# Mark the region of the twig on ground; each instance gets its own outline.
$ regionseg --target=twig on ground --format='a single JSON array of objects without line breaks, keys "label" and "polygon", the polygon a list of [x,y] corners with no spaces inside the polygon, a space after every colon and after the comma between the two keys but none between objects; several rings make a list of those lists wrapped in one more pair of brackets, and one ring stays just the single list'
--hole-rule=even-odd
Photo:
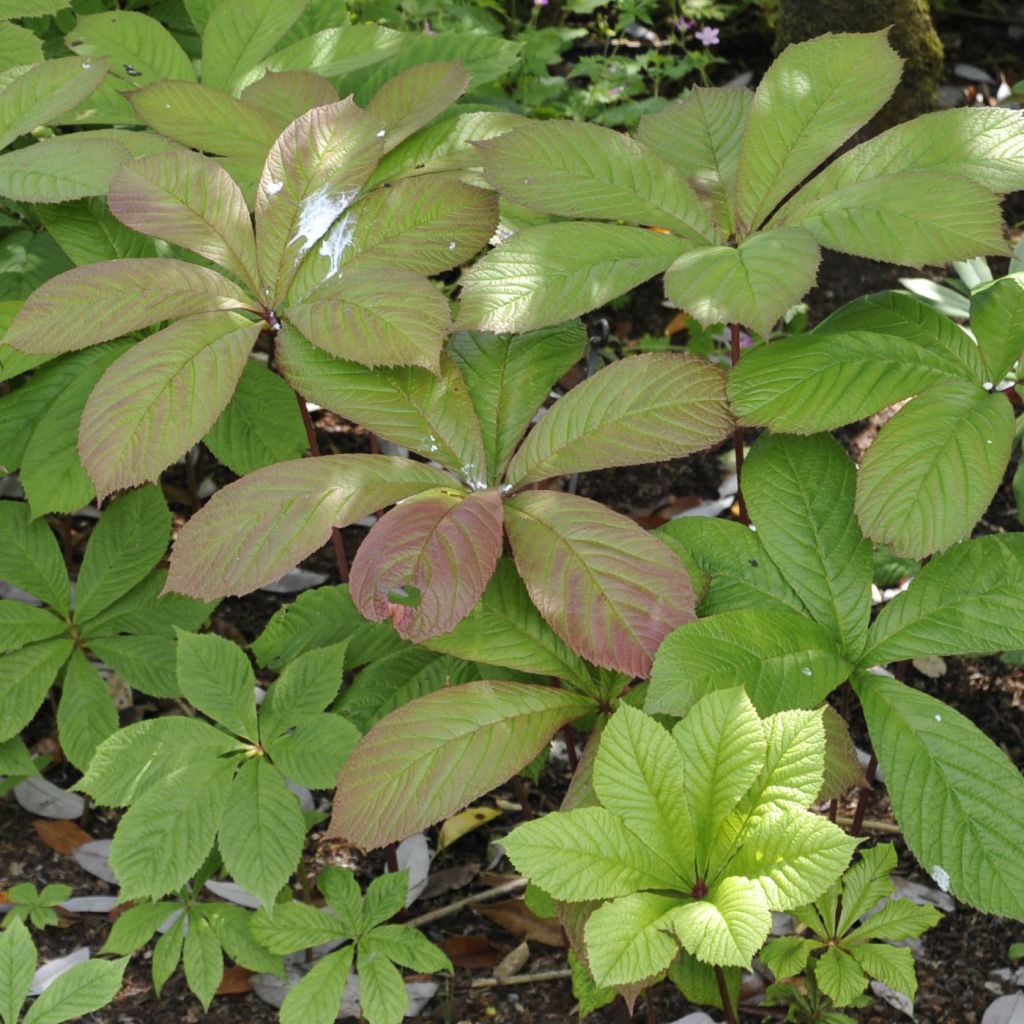
[{"label": "twig on ground", "polygon": [[446,906],[425,913],[404,923],[410,927],[417,928],[455,913],[467,906],[501,896],[515,893],[526,888],[529,881],[525,878],[519,878],[493,888],[464,898]]},{"label": "twig on ground", "polygon": [[494,977],[475,979],[471,982],[469,988],[474,989],[491,988],[567,979],[571,978],[572,972],[568,969],[558,969],[511,976],[507,978],[501,979]]}]

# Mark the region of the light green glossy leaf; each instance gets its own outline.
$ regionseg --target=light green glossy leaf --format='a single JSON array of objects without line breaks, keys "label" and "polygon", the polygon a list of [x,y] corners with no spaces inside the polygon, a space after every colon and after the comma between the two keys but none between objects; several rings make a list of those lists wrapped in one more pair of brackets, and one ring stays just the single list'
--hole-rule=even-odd
[{"label": "light green glossy leaf", "polygon": [[220,943],[209,923],[196,911],[189,914],[189,927],[183,942],[183,962],[185,977],[189,988],[207,1011],[223,976],[224,969]]},{"label": "light green glossy leaf", "polygon": [[816,963],[815,976],[821,991],[832,999],[837,1006],[846,1006],[867,988],[868,981],[857,961],[842,949],[834,947],[826,950]]},{"label": "light green glossy leaf", "polygon": [[893,679],[864,673],[851,680],[863,706],[873,746],[884,774],[894,810],[911,852],[933,877],[941,880],[957,898],[983,911],[1024,919],[1024,828],[1018,815],[1006,811],[1020,806],[1024,796],[1024,778],[1003,752],[974,725],[948,705]]},{"label": "light green glossy leaf", "polygon": [[903,939],[917,937],[940,920],[943,914],[936,907],[929,905],[919,905],[908,899],[894,899],[886,902],[885,905],[847,936],[850,941],[866,941],[870,939],[882,939],[888,941],[898,941]]},{"label": "light green glossy leaf", "polygon": [[283,734],[291,727],[317,717],[335,699],[341,686],[349,641],[345,641],[311,650],[291,658],[280,675],[267,690],[259,712],[259,738],[264,743]]},{"label": "light green glossy leaf", "polygon": [[154,697],[165,698],[176,698],[182,696],[177,683],[175,666],[176,652],[175,642],[166,636],[159,635],[155,627],[146,627],[146,631],[128,635],[96,637],[90,639],[90,650],[105,662],[126,682],[133,688]]},{"label": "light green glossy leaf", "polygon": [[81,265],[117,259],[155,257],[158,249],[150,239],[126,227],[110,213],[104,200],[99,198],[88,198],[59,204],[38,204],[36,209],[44,225],[75,265]]},{"label": "light green glossy leaf", "polygon": [[330,1024],[336,1019],[347,984],[355,947],[348,945],[324,958],[313,966],[305,978],[288,993],[281,1007],[280,1014],[281,1024]]},{"label": "light green glossy leaf", "polygon": [[667,864],[688,867],[694,862],[694,827],[681,782],[687,772],[681,752],[667,731],[652,718],[622,703],[602,732],[593,771],[593,788],[603,807],[616,816]]},{"label": "light green glossy leaf", "polygon": [[728,876],[713,887],[706,897],[677,908],[670,916],[671,927],[682,946],[699,960],[717,965],[749,968],[752,959],[767,938],[771,924],[771,913],[758,884],[740,876]]},{"label": "light green glossy leaf", "polygon": [[[110,67],[106,60],[84,61],[77,57],[67,57],[42,61],[42,53],[28,60],[20,59],[16,63],[34,65],[16,77],[0,94],[0,148],[5,148],[16,138],[58,117],[79,104],[97,88]],[[3,23],[0,45],[7,44],[4,48],[5,57],[11,52],[7,47],[17,39],[17,45],[22,48],[27,41],[22,38],[26,29]],[[38,39],[30,36],[38,48]]]},{"label": "light green glossy leaf", "polygon": [[590,311],[662,272],[692,246],[681,239],[633,227],[594,223],[557,223],[537,227],[518,233],[478,261],[462,279],[463,289],[457,328],[497,331],[526,331],[555,324]]},{"label": "light green glossy leaf", "polygon": [[678,900],[650,893],[633,893],[615,901],[601,905],[589,916],[585,928],[585,940],[589,966],[597,985],[627,985],[661,974],[678,953],[679,947],[671,932],[672,915],[679,907]]},{"label": "light green glossy leaf", "polygon": [[118,729],[118,715],[103,678],[94,665],[77,649],[72,655],[64,674],[57,719],[61,748],[69,760],[81,771],[86,770],[97,746]]},{"label": "light green glossy leaf", "polygon": [[365,949],[360,943],[357,955],[357,971],[360,983],[360,1010],[369,1018],[389,1024],[400,1024],[409,1006],[409,996],[400,972],[384,955],[372,947]]},{"label": "light green glossy leaf", "polygon": [[334,78],[360,70],[381,62],[397,52],[407,44],[408,38],[406,34],[375,24],[365,23],[327,28],[292,43],[271,56],[266,65],[275,72],[296,69],[313,72],[326,78]]},{"label": "light green glossy leaf", "polygon": [[817,244],[810,233],[800,228],[780,228],[753,235],[735,248],[723,245],[695,249],[679,257],[668,270],[665,277],[665,295],[704,326],[720,323],[738,322],[767,337],[780,317],[814,285],[820,255]]},{"label": "light green glossy leaf", "polygon": [[235,881],[262,901],[265,906],[272,907],[279,891],[288,883],[302,854],[306,829],[302,811],[296,796],[288,789],[282,773],[261,756],[244,762],[232,784],[219,831],[218,843],[226,867]]},{"label": "light green glossy leaf", "polygon": [[386,128],[385,149],[390,150],[443,112],[461,96],[468,86],[471,77],[461,63],[441,61],[421,64],[402,71],[383,85],[365,107],[380,120]]},{"label": "light green glossy leaf", "polygon": [[742,684],[758,711],[764,715],[791,708],[813,708],[846,679],[852,667],[836,643],[834,632],[797,612],[780,606],[722,612],[685,625],[665,638],[655,658],[645,708],[650,712],[682,716],[705,694]]},{"label": "light green glossy leaf", "polygon": [[118,168],[130,158],[130,153],[124,146],[107,139],[90,139],[87,133],[76,133],[44,140],[23,148],[9,151],[0,156],[0,195],[21,202],[57,203],[106,193]]},{"label": "light green glossy leaf", "polygon": [[[547,744],[557,727],[593,709],[591,700],[552,688],[497,681],[482,681],[436,692],[412,701],[377,724],[361,741],[347,763],[346,776],[360,782],[337,790],[330,832],[367,848],[378,847],[412,833],[456,811],[500,783],[530,761]],[[471,774],[452,771],[459,763],[474,763],[480,767]]]},{"label": "light green glossy leaf", "polygon": [[892,548],[898,555],[919,558],[950,546],[967,535],[988,506],[1002,478],[1010,454],[1014,430],[1014,414],[1007,398],[965,382],[951,381],[934,386],[897,414],[866,453],[858,475],[856,509],[861,527],[869,537]]},{"label": "light green glossy leaf", "polygon": [[209,269],[172,259],[125,259],[73,268],[46,282],[24,303],[4,337],[5,343],[28,354],[73,351],[115,338],[165,320],[203,312],[244,308],[252,301],[228,279]]},{"label": "light green glossy leaf", "polygon": [[729,815],[757,777],[764,763],[767,746],[764,729],[755,709],[740,686],[729,690],[720,690],[703,697],[672,731],[672,736],[682,753],[686,783],[686,797],[694,827],[696,870],[701,877],[707,877],[709,855],[721,824]]},{"label": "light green glossy leaf", "polygon": [[663,542],[643,531],[638,525],[585,498],[545,491],[526,491],[505,503],[506,527],[516,564],[535,605],[555,632],[578,653],[594,663],[635,676],[647,677],[658,645],[671,630],[694,618],[694,601],[688,575]]},{"label": "light green glossy leaf", "polygon": [[350,722],[336,713],[322,713],[303,721],[291,731],[267,741],[266,748],[274,763],[289,780],[312,789],[332,789],[337,785],[339,773],[360,739],[360,731]]},{"label": "light green glossy leaf", "polygon": [[677,458],[715,445],[728,434],[733,422],[726,403],[724,375],[705,360],[664,353],[652,353],[611,364],[571,390],[552,407],[526,439],[508,466],[507,479],[515,487],[570,473]]},{"label": "light green glossy leaf", "polygon": [[398,457],[366,455],[340,455],[282,463],[257,471],[222,489],[181,532],[173,549],[167,590],[207,599],[233,593],[243,593],[278,579],[329,539],[331,527],[343,527],[380,508],[428,488],[449,485],[452,478],[439,470]]},{"label": "light green glossy leaf", "polygon": [[971,327],[977,339],[991,382],[998,384],[1017,362],[1024,347],[1024,274],[1010,274],[971,294]]},{"label": "light green glossy leaf", "polygon": [[32,594],[66,618],[70,608],[70,584],[58,542],[45,521],[31,519],[27,504],[4,500],[0,505],[0,535],[5,541],[0,547],[0,578]]},{"label": "light green glossy leaf", "polygon": [[107,505],[91,535],[78,577],[75,602],[75,618],[78,623],[87,623],[127,593],[147,576],[166,553],[170,534],[171,516],[160,490],[156,487],[144,487],[121,496]]},{"label": "light green glossy leaf", "polygon": [[298,458],[308,449],[308,441],[294,394],[287,383],[256,359],[247,359],[233,396],[203,441],[218,459],[239,476],[275,463]]},{"label": "light green glossy leaf", "polygon": [[920,346],[897,336],[858,332],[820,336],[816,333],[774,341],[770,346],[761,346],[746,354],[729,376],[729,401],[743,424],[768,426],[779,432],[806,434],[833,429],[863,418],[943,381],[960,379],[945,354]]},{"label": "light green glossy leaf", "polygon": [[110,961],[95,959],[77,965],[65,973],[58,976],[38,997],[24,1017],[24,1024],[56,1024],[81,1017],[105,1006],[113,1000],[121,987],[122,977],[128,962],[128,957]]},{"label": "light green glossy leaf", "polygon": [[763,76],[749,111],[741,143],[736,183],[738,220],[749,230],[758,227],[785,196],[888,101],[901,76],[901,61],[886,40],[887,31],[866,34],[827,34],[786,48]]},{"label": "light green glossy leaf", "polygon": [[848,952],[866,974],[881,981],[892,989],[905,994],[913,1001],[917,991],[917,978],[914,957],[911,949],[905,947],[899,948],[887,945],[871,944],[848,946]]},{"label": "light green glossy leaf", "polygon": [[23,68],[37,63],[43,60],[42,40],[29,29],[3,21],[0,25],[0,71]]},{"label": "light green glossy leaf", "polygon": [[110,864],[120,883],[124,899],[137,899],[143,896],[158,898],[181,887],[201,867],[212,847],[230,792],[234,766],[232,760],[210,757],[195,760],[171,772],[140,795],[121,819],[110,850]]},{"label": "light green glossy leaf", "polygon": [[6,1024],[17,1024],[20,1009],[28,994],[37,963],[37,954],[27,928],[21,920],[16,918],[0,933],[0,1018]]},{"label": "light green glossy leaf", "polygon": [[438,375],[441,348],[451,329],[451,319],[448,301],[441,290],[424,276],[410,271],[391,269],[386,272],[354,269],[340,274],[297,304],[289,307],[285,315],[314,345],[339,358],[352,360],[368,367],[406,365],[420,366]]},{"label": "light green glossy leaf", "polygon": [[286,327],[277,341],[278,364],[287,381],[305,397],[362,425],[383,438],[413,450],[455,471],[470,467],[473,478],[481,476],[484,458],[479,428],[476,424],[470,393],[454,362],[442,354],[437,376],[419,366],[369,368],[361,362],[338,359],[310,344],[298,331]]},{"label": "light green glossy leaf", "polygon": [[256,679],[246,654],[236,643],[214,634],[196,634],[179,630],[177,637],[177,680],[182,693],[195,708],[232,732],[254,743],[258,740],[257,714],[255,700]]},{"label": "light green glossy leaf", "polygon": [[745,798],[748,822],[756,824],[770,816],[782,813],[802,811],[818,800],[829,755],[827,719],[832,712],[827,705],[824,711],[789,710],[768,716],[762,722],[767,742],[765,762]]},{"label": "light green glossy leaf", "polygon": [[712,216],[725,235],[732,234],[734,219],[732,198],[739,157],[739,145],[753,96],[746,89],[693,87],[679,102],[672,103],[657,113],[640,118],[637,137],[644,146],[668,162],[695,187],[710,205]]},{"label": "light green glossy leaf", "polygon": [[519,335],[497,335],[485,332],[459,332],[449,341],[448,352],[458,366],[480,423],[486,455],[489,484],[499,482],[516,445],[556,382],[582,358],[586,335],[582,324],[575,320],[554,327]]},{"label": "light green glossy leaf", "polygon": [[257,0],[235,0],[231,3],[222,2],[213,8],[203,30],[202,41],[202,67],[204,84],[234,94],[247,78],[246,74],[269,54],[304,11],[307,0],[287,0],[270,4]]},{"label": "light green glossy leaf", "polygon": [[591,124],[568,121],[537,122],[479,144],[486,179],[510,202],[562,217],[624,221],[669,229],[694,244],[710,244],[717,236],[704,208],[688,181],[662,158],[623,134]]},{"label": "light green glossy leaf", "polygon": [[782,435],[764,435],[754,446],[743,470],[742,485],[750,513],[758,528],[758,536],[769,555],[803,603],[811,617],[832,631],[847,657],[856,657],[862,649],[869,619],[872,576],[871,545],[862,536],[853,512],[857,473],[852,462],[837,442],[823,433],[806,438]]},{"label": "light green glossy leaf", "polygon": [[860,662],[864,666],[914,658],[928,654],[992,653],[1024,647],[1024,628],[1018,610],[1024,597],[1024,539],[1012,534],[981,537],[955,546],[919,570],[907,591],[897,596],[883,608],[869,631],[868,646]]},{"label": "light green glossy leaf", "polygon": [[[160,472],[197,442],[212,426],[228,402],[262,326],[237,313],[223,312],[188,317],[141,341],[117,360],[107,371],[90,396],[82,415],[79,444],[82,460],[101,498],[117,489],[158,479]],[[196,401],[198,382],[202,381],[202,403]]]},{"label": "light green glossy leaf", "polygon": [[40,641],[48,640],[60,636],[68,628],[62,620],[45,609],[31,606],[20,601],[10,600],[0,600],[0,653],[7,653]]},{"label": "light green glossy leaf", "polygon": [[127,226],[141,233],[180,245],[218,264],[245,283],[254,295],[259,295],[259,281],[251,221],[241,190],[226,172],[212,158],[184,149],[140,158],[124,165],[111,183],[108,199],[111,212]]}]

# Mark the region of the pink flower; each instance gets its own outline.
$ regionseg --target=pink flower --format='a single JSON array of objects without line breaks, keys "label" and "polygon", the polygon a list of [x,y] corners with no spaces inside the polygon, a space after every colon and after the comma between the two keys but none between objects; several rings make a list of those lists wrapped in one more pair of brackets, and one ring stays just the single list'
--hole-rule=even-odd
[{"label": "pink flower", "polygon": [[676,29],[680,32],[685,32],[691,28],[696,23],[684,17],[682,16],[676,18],[673,24]]},{"label": "pink flower", "polygon": [[533,0],[534,7],[541,7],[548,6],[550,0]]},{"label": "pink flower", "polygon": [[695,33],[695,37],[700,43],[706,47],[717,45],[720,41],[720,36],[719,29],[714,27],[706,26]]}]

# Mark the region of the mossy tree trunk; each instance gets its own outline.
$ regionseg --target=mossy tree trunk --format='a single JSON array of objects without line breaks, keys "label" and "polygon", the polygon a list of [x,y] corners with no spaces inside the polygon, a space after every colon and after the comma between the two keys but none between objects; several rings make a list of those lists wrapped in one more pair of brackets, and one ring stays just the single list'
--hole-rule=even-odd
[{"label": "mossy tree trunk", "polygon": [[791,43],[803,41],[828,32],[862,32],[879,30],[891,26],[889,41],[905,60],[903,78],[893,97],[871,125],[878,131],[933,109],[944,65],[944,50],[931,18],[927,0],[780,0],[776,42],[779,49]]}]

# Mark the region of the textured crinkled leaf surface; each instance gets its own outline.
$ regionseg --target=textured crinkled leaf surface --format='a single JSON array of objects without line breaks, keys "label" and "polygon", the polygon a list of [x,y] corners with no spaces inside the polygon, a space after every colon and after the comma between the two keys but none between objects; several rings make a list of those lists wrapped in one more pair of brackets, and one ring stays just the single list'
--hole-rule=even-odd
[{"label": "textured crinkled leaf surface", "polygon": [[128,149],[110,138],[90,138],[88,133],[55,137],[20,149],[10,150],[0,157],[0,195],[21,202],[57,203],[106,193],[117,169],[132,156]]},{"label": "textured crinkled leaf surface", "polygon": [[576,651],[592,662],[636,676],[647,677],[658,645],[671,630],[694,618],[694,597],[685,570],[662,541],[644,532],[639,526],[588,499],[545,491],[530,491],[515,496],[506,503],[506,526],[516,563],[533,601],[553,629]]},{"label": "textured crinkled leaf surface", "polygon": [[694,901],[677,908],[671,916],[671,925],[680,944],[701,961],[726,966],[749,967],[752,959],[767,937],[771,924],[771,914],[761,888],[756,881],[739,876],[728,876],[716,885],[704,899]]},{"label": "textured crinkled leaf surface", "polygon": [[471,78],[460,61],[432,61],[413,66],[397,74],[376,91],[365,108],[382,122],[386,130],[385,149],[390,150],[446,110],[464,93]]},{"label": "textured crinkled leaf surface", "polygon": [[864,533],[903,556],[919,558],[945,548],[966,536],[987,508],[1003,476],[1013,443],[1014,415],[1008,398],[963,381],[950,381],[936,385],[910,403],[889,422],[864,457],[857,479],[856,512]]},{"label": "textured crinkled leaf surface", "polygon": [[[566,691],[501,681],[479,681],[440,691],[412,701],[383,719],[362,739],[346,764],[346,775],[360,784],[341,787],[336,793],[330,832],[371,849],[405,837],[453,813],[506,779],[531,760],[545,746],[559,726],[594,709],[593,701]],[[478,766],[472,774],[455,770],[467,762]]]},{"label": "textured crinkled leaf surface", "polygon": [[965,717],[941,701],[888,677],[861,673],[852,682],[863,706],[872,742],[884,773],[896,816],[910,849],[932,877],[948,879],[949,890],[959,899],[987,912],[1024,920],[1024,827],[1018,810],[1024,805],[1024,779],[1006,755]]},{"label": "textured crinkled leaf surface", "polygon": [[640,892],[598,907],[590,916],[585,925],[585,941],[588,954],[588,964],[596,982],[602,985],[624,985],[660,974],[678,954],[679,946],[671,931],[672,915],[680,908],[676,899],[645,892]]}]

